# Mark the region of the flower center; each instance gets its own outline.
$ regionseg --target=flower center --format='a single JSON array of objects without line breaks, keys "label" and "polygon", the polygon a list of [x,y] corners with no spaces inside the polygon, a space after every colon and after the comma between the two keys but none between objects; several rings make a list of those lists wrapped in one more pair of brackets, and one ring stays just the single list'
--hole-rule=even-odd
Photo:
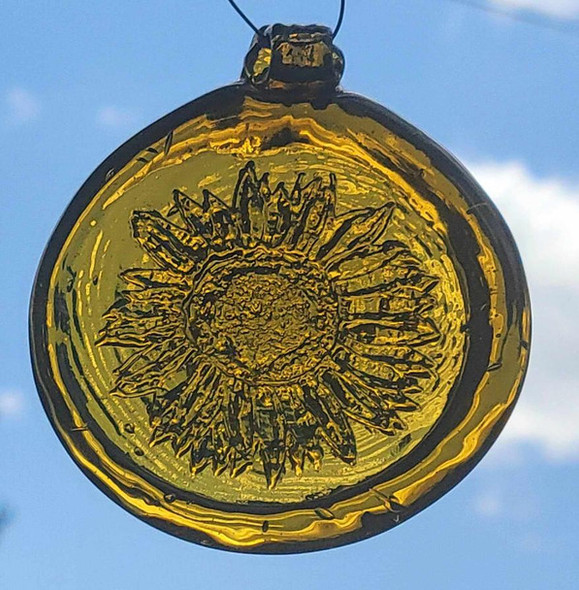
[{"label": "flower center", "polygon": [[333,346],[338,325],[337,299],[323,270],[299,253],[278,253],[262,247],[248,252],[239,250],[215,256],[209,259],[197,276],[192,294],[188,297],[187,310],[190,335],[198,349],[218,364],[223,372],[253,385],[286,383],[294,380],[316,367]]}]

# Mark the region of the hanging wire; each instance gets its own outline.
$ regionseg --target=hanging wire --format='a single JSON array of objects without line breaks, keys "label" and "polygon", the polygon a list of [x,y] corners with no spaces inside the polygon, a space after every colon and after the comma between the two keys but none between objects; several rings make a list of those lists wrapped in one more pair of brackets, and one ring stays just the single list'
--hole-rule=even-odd
[{"label": "hanging wire", "polygon": [[345,12],[346,0],[341,0],[339,17],[333,33],[331,38],[335,39],[339,32],[343,23],[344,16]]},{"label": "hanging wire", "polygon": [[[569,35],[576,37],[579,35],[579,31],[568,27],[560,21],[552,19],[546,20],[538,20],[524,13],[516,12],[483,3],[477,0],[445,0],[450,2],[491,14],[497,15],[510,20],[539,28]],[[569,22],[576,24],[579,22],[576,18]]]},{"label": "hanging wire", "polygon": [[[575,37],[579,36],[579,32],[575,29],[571,28],[560,22],[555,20],[547,20],[539,21],[534,18],[523,13],[515,12],[486,4],[476,0],[445,0],[450,2],[491,14],[495,14],[513,21],[518,22],[539,28],[565,34]],[[239,15],[246,23],[258,36],[263,37],[263,33],[258,28],[247,16],[241,9],[234,0],[228,0],[229,3]],[[345,14],[346,0],[341,0],[338,20],[331,37],[336,38],[342,26]],[[578,19],[573,19],[572,23],[578,23]]]},{"label": "hanging wire", "polygon": [[262,37],[263,35],[262,33],[253,23],[246,15],[236,3],[234,0],[227,0],[230,4],[239,15],[246,23],[258,36]]},{"label": "hanging wire", "polygon": [[[228,0],[229,3],[238,14],[246,23],[258,36],[263,37],[263,34],[257,27],[242,10],[237,4],[234,0]],[[338,20],[332,35],[333,40],[336,37],[340,30],[344,20],[346,0],[341,0],[340,6],[340,10]]]}]

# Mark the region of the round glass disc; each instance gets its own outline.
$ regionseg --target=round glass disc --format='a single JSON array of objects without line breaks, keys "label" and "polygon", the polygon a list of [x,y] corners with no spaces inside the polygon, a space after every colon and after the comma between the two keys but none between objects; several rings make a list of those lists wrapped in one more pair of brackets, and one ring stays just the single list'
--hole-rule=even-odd
[{"label": "round glass disc", "polygon": [[432,141],[387,110],[358,96],[338,92],[327,104],[270,102],[240,83],[198,99],[145,129],[106,160],[81,188],[56,229],[41,264],[33,296],[31,330],[35,374],[45,407],[65,447],[87,475],[118,503],[147,522],[189,540],[226,549],[253,552],[299,552],[339,545],[388,529],[430,504],[463,478],[496,438],[516,400],[527,364],[530,324],[529,304],[523,273],[513,240],[492,203],[460,165]]}]

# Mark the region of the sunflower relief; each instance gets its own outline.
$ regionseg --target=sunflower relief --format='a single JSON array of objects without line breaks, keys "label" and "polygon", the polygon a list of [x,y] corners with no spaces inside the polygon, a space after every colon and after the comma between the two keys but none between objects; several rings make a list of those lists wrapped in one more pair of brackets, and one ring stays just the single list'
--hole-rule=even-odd
[{"label": "sunflower relief", "polygon": [[193,474],[210,467],[216,476],[227,473],[234,478],[250,468],[263,472],[267,486],[273,489],[288,470],[301,474],[307,462],[319,469],[327,452],[351,466],[358,458],[353,423],[388,437],[405,429],[404,414],[420,410],[413,397],[422,391],[422,383],[435,376],[436,364],[420,348],[439,339],[439,331],[429,315],[437,280],[427,273],[408,245],[388,238],[388,226],[396,205],[359,209],[335,215],[337,181],[334,175],[309,181],[300,173],[290,189],[281,181],[272,190],[268,174],[258,175],[253,161],[240,171],[231,206],[207,190],[201,204],[177,189],[173,194],[174,204],[166,217],[156,211],[134,211],[131,221],[133,236],[151,259],[151,268],[128,269],[120,274],[126,286],[105,315],[98,345],[129,348],[131,354],[116,368],[114,395],[143,398],[151,429],[151,445],[170,444],[177,457],[187,457]]}]

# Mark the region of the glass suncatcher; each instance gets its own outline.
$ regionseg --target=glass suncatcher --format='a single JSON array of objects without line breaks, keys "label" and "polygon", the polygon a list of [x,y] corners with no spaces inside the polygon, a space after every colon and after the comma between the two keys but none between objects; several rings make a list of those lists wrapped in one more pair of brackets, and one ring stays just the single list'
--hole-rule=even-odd
[{"label": "glass suncatcher", "polygon": [[190,541],[230,550],[267,553],[302,552],[350,543],[393,527],[435,501],[468,473],[498,436],[519,394],[528,360],[530,317],[528,294],[516,246],[494,205],[460,164],[425,135],[383,107],[338,87],[345,62],[326,27],[275,25],[258,31],[246,58],[241,81],[194,100],[146,128],[108,157],[79,190],[53,234],[38,271],[31,307],[31,344],[35,378],[48,416],[65,447],[86,475],[112,499],[146,522]]}]

